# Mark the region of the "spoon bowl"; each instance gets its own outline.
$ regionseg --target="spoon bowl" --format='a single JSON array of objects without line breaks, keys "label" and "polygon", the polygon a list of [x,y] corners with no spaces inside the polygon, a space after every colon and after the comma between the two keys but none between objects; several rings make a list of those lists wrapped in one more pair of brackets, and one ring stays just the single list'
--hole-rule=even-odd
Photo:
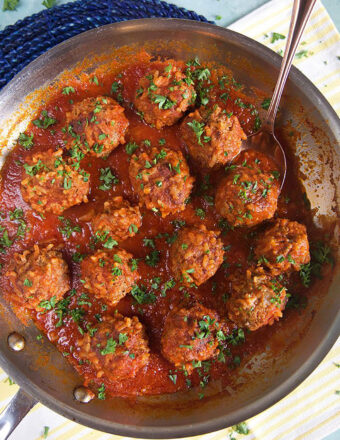
[{"label": "spoon bowl", "polygon": [[316,1],[317,0],[294,0],[293,4],[292,13],[286,45],[277,82],[271,100],[266,117],[261,129],[253,135],[249,136],[242,146],[243,150],[251,149],[259,151],[265,154],[273,159],[277,165],[280,173],[280,189],[282,189],[285,179],[287,168],[285,153],[282,147],[276,137],[274,129],[276,116],[283,90],[297,49],[304,30]]}]

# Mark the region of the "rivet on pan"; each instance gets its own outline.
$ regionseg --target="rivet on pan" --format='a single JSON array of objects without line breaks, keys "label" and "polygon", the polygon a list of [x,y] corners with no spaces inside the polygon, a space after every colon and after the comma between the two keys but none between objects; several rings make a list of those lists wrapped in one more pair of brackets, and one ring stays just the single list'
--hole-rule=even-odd
[{"label": "rivet on pan", "polygon": [[25,341],[24,337],[20,334],[16,332],[11,332],[13,333],[9,334],[7,341],[8,342],[8,346],[14,351],[20,351],[24,349],[25,345]]},{"label": "rivet on pan", "polygon": [[91,401],[95,396],[95,395],[91,390],[84,386],[79,386],[75,388],[73,394],[75,399],[80,402],[83,403],[87,403]]}]

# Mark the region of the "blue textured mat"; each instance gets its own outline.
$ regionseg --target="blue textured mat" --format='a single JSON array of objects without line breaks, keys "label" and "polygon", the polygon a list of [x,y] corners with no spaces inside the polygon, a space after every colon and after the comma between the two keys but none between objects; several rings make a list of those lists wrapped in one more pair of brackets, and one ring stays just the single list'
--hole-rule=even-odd
[{"label": "blue textured mat", "polygon": [[181,18],[208,22],[206,18],[198,15],[194,12],[157,0],[96,0],[81,0],[48,9],[19,21],[0,32],[0,89],[12,79],[12,77],[38,56],[57,44],[80,33],[102,25],[133,19],[154,17]]}]

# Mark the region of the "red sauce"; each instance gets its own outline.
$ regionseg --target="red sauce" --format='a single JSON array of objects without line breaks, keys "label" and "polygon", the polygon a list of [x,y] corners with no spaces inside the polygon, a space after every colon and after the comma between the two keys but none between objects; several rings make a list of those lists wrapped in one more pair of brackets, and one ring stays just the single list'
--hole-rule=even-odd
[{"label": "red sauce", "polygon": [[[71,109],[72,103],[90,96],[105,95],[112,96],[111,86],[114,81],[119,81],[123,102],[130,124],[127,141],[134,141],[142,148],[143,140],[147,139],[157,146],[162,138],[169,148],[185,150],[177,125],[158,130],[145,124],[132,108],[130,103],[135,92],[138,80],[150,67],[148,63],[133,65],[116,77],[108,75],[99,79],[99,85],[92,81],[70,84],[76,92],[64,95],[61,90],[44,107],[50,116],[56,119],[57,123],[45,130],[30,124],[25,133],[34,133],[34,148],[28,152],[18,144],[7,158],[3,169],[0,196],[0,209],[3,214],[2,226],[8,229],[9,237],[14,238],[17,228],[17,222],[9,219],[7,213],[16,208],[23,209],[27,230],[24,239],[15,241],[0,258],[2,264],[11,259],[14,252],[21,252],[36,243],[54,243],[63,245],[63,254],[69,265],[72,276],[72,287],[77,292],[72,296],[69,308],[80,307],[86,311],[83,320],[78,323],[69,316],[64,317],[64,324],[56,327],[59,319],[54,310],[35,314],[31,316],[39,328],[80,372],[85,372],[96,390],[104,383],[107,394],[124,395],[171,393],[180,390],[188,390],[187,378],[160,355],[160,341],[164,320],[170,309],[183,298],[184,292],[179,290],[177,285],[162,295],[161,288],[172,276],[168,267],[169,244],[166,236],[155,238],[159,233],[171,236],[177,231],[172,221],[180,220],[190,224],[203,223],[210,229],[220,229],[220,219],[214,210],[213,201],[216,184],[224,174],[224,168],[208,175],[189,162],[192,174],[196,176],[196,184],[191,200],[184,212],[163,218],[155,213],[142,207],[143,224],[136,236],[123,242],[121,246],[138,258],[142,284],[149,288],[156,277],[159,287],[152,290],[158,299],[152,304],[140,305],[128,294],[116,307],[123,315],[137,315],[147,329],[152,356],[148,366],[134,379],[120,383],[95,378],[88,364],[79,365],[74,342],[80,336],[79,329],[86,330],[87,323],[94,327],[98,321],[95,315],[114,312],[110,308],[103,312],[103,305],[88,293],[90,304],[78,305],[80,296],[84,291],[80,278],[79,264],[72,259],[75,252],[84,254],[93,252],[91,237],[92,233],[89,223],[83,220],[90,211],[100,209],[104,201],[113,196],[122,195],[134,204],[138,202],[131,186],[128,175],[129,156],[121,145],[105,160],[86,156],[82,161],[82,166],[91,176],[91,188],[88,203],[70,208],[63,215],[73,223],[81,226],[81,232],[74,233],[67,239],[58,231],[61,223],[56,215],[47,214],[42,218],[23,201],[19,185],[24,175],[22,164],[27,156],[40,150],[57,147],[62,144],[65,113]],[[226,248],[225,262],[214,277],[196,289],[187,288],[185,294],[197,298],[206,306],[217,310],[221,316],[225,315],[224,297],[227,275],[240,266],[246,266],[250,250],[250,231],[240,228],[232,231],[222,230],[221,237]],[[245,331],[245,342],[236,346],[229,345],[230,353],[225,363],[210,361],[205,369],[197,369],[190,378],[193,386],[203,381],[221,380],[222,385],[226,385],[237,375],[239,362],[243,364],[253,353],[263,351],[271,336],[295,310],[287,309],[281,322],[252,333]],[[248,134],[252,132],[257,117],[254,107],[239,105],[239,101],[254,104],[252,99],[246,97],[238,86],[234,87],[232,80],[226,81],[222,90],[217,77],[213,72],[210,100],[238,116],[243,128]],[[279,216],[306,223],[310,240],[317,233],[312,225],[312,213],[304,207],[302,193],[295,172],[295,166],[289,154],[288,171],[285,185],[279,200]],[[159,264],[154,269],[141,260],[152,250],[142,244],[145,237],[153,238],[160,255]],[[100,189],[100,168],[111,167],[119,183],[106,192]],[[304,295],[306,290],[296,277],[294,281],[294,295]],[[6,286],[6,278],[2,277],[0,283],[1,290],[7,293],[7,300],[12,300]],[[195,214],[196,207],[205,210],[205,218],[201,219]],[[169,378],[170,374],[177,374],[176,384]],[[226,99],[216,98],[223,93],[229,93]]]}]

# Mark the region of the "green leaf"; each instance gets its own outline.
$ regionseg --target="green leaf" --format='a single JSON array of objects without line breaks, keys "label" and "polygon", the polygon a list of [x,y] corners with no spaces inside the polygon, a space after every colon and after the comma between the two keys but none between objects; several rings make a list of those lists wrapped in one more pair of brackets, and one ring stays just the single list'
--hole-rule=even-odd
[{"label": "green leaf", "polygon": [[65,89],[64,87],[62,93],[65,95],[69,95],[71,93],[75,93],[75,89],[74,88],[70,86],[66,86]]},{"label": "green leaf", "polygon": [[45,440],[48,436],[48,435],[50,427],[48,426],[44,426],[43,437]]},{"label": "green leaf", "polygon": [[27,135],[26,133],[20,133],[18,140],[19,144],[22,146],[27,150],[31,149],[33,145],[33,142],[34,134]]},{"label": "green leaf", "polygon": [[205,127],[204,123],[201,123],[196,120],[192,120],[192,122],[188,122],[187,125],[192,128],[197,138],[198,144],[202,146],[201,137],[204,131],[204,127]]},{"label": "green leaf", "polygon": [[126,144],[125,149],[127,154],[131,155],[139,148],[138,144],[137,144],[134,142],[130,142]]},{"label": "green leaf", "polygon": [[106,347],[100,351],[101,355],[105,356],[104,355],[116,353],[115,352],[117,344],[117,342],[113,340],[113,338],[112,337],[107,340]]},{"label": "green leaf", "polygon": [[270,106],[271,98],[266,98],[262,101],[261,106],[262,108],[266,110],[268,110],[269,106]]},{"label": "green leaf", "polygon": [[101,174],[99,180],[103,182],[103,184],[99,186],[99,189],[106,191],[112,188],[112,186],[117,184],[119,183],[119,179],[113,174],[110,167],[106,167],[108,168],[101,168],[100,171]]},{"label": "green leaf", "polygon": [[4,0],[3,7],[3,11],[14,11],[18,5],[19,4],[19,0]]},{"label": "green leaf", "polygon": [[33,120],[33,124],[39,128],[47,129],[50,126],[56,123],[56,119],[49,117],[49,116],[46,110],[43,110],[41,113],[41,117],[43,118],[39,119]]},{"label": "green leaf", "polygon": [[285,39],[286,38],[285,35],[279,33],[273,32],[272,31],[271,43],[273,43],[279,40]]},{"label": "green leaf", "polygon": [[236,432],[240,434],[247,435],[249,433],[249,429],[246,423],[247,422],[241,422],[233,427]]},{"label": "green leaf", "polygon": [[103,400],[105,400],[106,397],[105,392],[105,386],[103,383],[98,389],[98,393],[97,395],[98,399]]}]

